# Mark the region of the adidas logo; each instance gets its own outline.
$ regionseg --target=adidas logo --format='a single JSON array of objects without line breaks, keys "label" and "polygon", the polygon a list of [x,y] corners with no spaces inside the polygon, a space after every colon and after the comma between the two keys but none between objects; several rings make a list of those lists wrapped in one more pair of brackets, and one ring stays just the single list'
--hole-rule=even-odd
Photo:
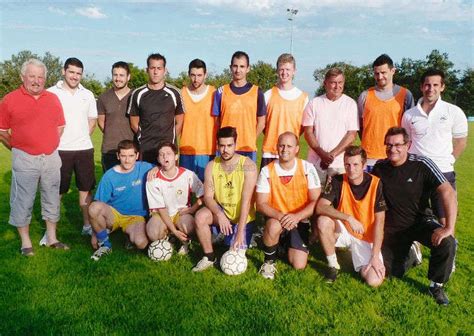
[{"label": "adidas logo", "polygon": [[232,189],[233,187],[232,181],[227,181],[229,182],[225,183],[225,188],[229,188]]},{"label": "adidas logo", "polygon": [[412,178],[408,178],[407,181],[407,182],[412,183],[413,182]]}]

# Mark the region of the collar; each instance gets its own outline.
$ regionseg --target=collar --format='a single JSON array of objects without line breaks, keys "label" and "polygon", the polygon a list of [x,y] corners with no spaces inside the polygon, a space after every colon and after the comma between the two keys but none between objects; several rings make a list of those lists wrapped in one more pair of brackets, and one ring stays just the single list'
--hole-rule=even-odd
[{"label": "collar", "polygon": [[[64,88],[64,82],[63,80],[59,80],[56,85],[56,87],[62,90],[66,90]],[[79,83],[77,90],[80,91],[86,89],[81,85],[83,84]]]}]

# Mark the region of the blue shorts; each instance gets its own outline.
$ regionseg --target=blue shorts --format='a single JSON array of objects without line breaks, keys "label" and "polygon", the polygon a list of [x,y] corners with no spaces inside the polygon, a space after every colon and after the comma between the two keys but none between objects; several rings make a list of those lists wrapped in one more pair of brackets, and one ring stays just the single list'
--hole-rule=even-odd
[{"label": "blue shorts", "polygon": [[203,182],[204,180],[204,174],[206,166],[210,161],[214,159],[215,155],[190,155],[180,154],[179,163],[180,166],[195,172],[199,179]]},{"label": "blue shorts", "polygon": [[[246,230],[245,235],[246,246],[243,248],[248,248],[250,245],[251,240],[253,232],[254,232],[255,221],[250,221],[252,222],[247,223],[245,230]],[[224,241],[225,245],[230,246],[233,244],[237,231],[237,224],[232,224],[232,234],[225,236]],[[211,228],[211,232],[216,235],[220,233],[220,229],[218,225],[212,225]]]},{"label": "blue shorts", "polygon": [[237,151],[235,152],[241,155],[245,156],[249,158],[255,163],[256,163],[257,159],[257,152],[255,151],[251,152],[241,151]]}]

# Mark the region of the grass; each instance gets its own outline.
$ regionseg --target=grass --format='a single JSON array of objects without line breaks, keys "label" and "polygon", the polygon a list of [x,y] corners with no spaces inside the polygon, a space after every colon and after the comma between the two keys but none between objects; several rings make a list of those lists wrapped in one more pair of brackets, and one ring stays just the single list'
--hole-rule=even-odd
[{"label": "grass", "polygon": [[[9,211],[9,192],[11,177],[11,154],[4,148],[0,148],[0,211],[1,215],[0,234],[0,335],[87,334],[179,334],[251,334],[411,334],[474,335],[472,320],[473,304],[473,287],[469,279],[473,276],[474,238],[474,196],[472,184],[474,180],[474,148],[472,142],[457,164],[459,208],[457,235],[459,242],[456,271],[446,289],[452,302],[448,307],[439,307],[426,293],[429,250],[423,249],[425,260],[421,266],[409,271],[403,280],[389,279],[378,289],[372,289],[362,283],[352,270],[348,253],[339,254],[344,271],[336,283],[328,285],[323,282],[325,259],[319,245],[312,248],[309,266],[303,271],[296,271],[283,262],[278,262],[278,272],[275,281],[265,280],[256,273],[263,260],[263,253],[256,248],[249,251],[249,268],[245,274],[235,277],[226,276],[216,268],[198,275],[189,271],[200,257],[199,247],[195,243],[189,257],[174,256],[169,262],[153,263],[141,252],[124,250],[124,236],[120,232],[112,235],[114,253],[98,263],[89,260],[92,251],[87,238],[80,236],[81,218],[77,202],[77,191],[72,191],[64,198],[61,221],[58,228],[59,237],[73,248],[69,251],[59,251],[35,246],[36,254],[32,259],[19,255],[19,239],[14,228],[7,224]],[[33,241],[38,243],[44,230],[38,201],[35,205],[30,231]],[[96,145],[96,170],[98,179],[101,174],[99,159],[100,141],[97,132],[93,138]],[[471,141],[474,127],[470,124]]]}]

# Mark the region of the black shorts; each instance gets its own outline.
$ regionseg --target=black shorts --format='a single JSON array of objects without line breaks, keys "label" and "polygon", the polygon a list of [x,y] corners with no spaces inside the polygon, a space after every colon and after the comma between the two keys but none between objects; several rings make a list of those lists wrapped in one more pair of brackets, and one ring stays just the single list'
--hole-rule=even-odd
[{"label": "black shorts", "polygon": [[280,240],[280,244],[286,249],[292,248],[298,250],[302,251],[309,254],[308,244],[309,240],[310,224],[306,223],[300,222],[297,227],[289,231],[284,230],[284,231],[281,235]]},{"label": "black shorts", "polygon": [[61,172],[60,195],[68,192],[73,172],[74,172],[76,184],[79,191],[91,191],[95,186],[95,182],[94,149],[92,149],[73,151],[58,151],[62,161]]}]

